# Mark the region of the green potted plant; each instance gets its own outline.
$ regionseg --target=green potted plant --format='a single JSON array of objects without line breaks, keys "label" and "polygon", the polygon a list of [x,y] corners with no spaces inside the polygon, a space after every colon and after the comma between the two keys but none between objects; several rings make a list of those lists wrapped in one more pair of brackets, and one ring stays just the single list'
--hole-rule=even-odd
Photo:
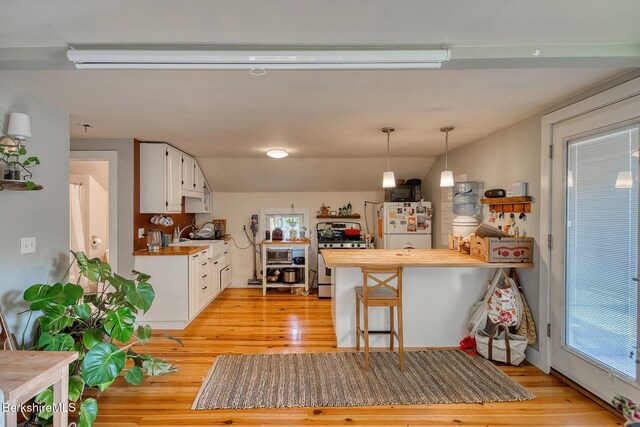
[{"label": "green potted plant", "polygon": [[[29,304],[29,316],[22,338],[22,348],[25,348],[25,334],[33,315],[43,313],[37,320],[39,328],[33,349],[45,351],[78,351],[78,360],[70,366],[69,391],[69,400],[78,410],[78,427],[92,427],[97,415],[98,406],[95,398],[83,398],[84,391],[91,386],[102,391],[106,390],[120,374],[124,373],[124,378],[129,384],[138,385],[142,383],[144,376],[154,376],[177,371],[177,367],[163,359],[154,357],[149,353],[145,344],[153,338],[150,325],[137,325],[136,318],[139,311],[146,312],[151,308],[155,295],[153,288],[148,282],[151,276],[134,271],[134,280],[127,279],[112,272],[111,266],[97,258],[88,259],[83,252],[72,252],[81,275],[98,285],[98,293],[85,293],[80,283],[63,283],[73,263],[62,281],[53,285],[37,284],[30,287],[25,291],[23,297]],[[53,402],[53,394],[50,388],[40,393],[35,400],[45,408]],[[38,422],[43,426],[51,423],[52,413],[45,410],[38,413]],[[171,337],[165,333],[166,337],[182,344],[178,339]]]}]

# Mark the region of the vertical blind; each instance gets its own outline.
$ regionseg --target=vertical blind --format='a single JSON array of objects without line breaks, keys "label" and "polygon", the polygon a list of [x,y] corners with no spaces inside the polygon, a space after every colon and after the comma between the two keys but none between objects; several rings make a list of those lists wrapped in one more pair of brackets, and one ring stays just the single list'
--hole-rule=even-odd
[{"label": "vertical blind", "polygon": [[637,278],[638,252],[638,124],[604,132],[568,142],[566,177],[566,231],[565,328],[564,345],[632,378],[636,378],[636,357],[638,320],[637,284],[632,278]]}]

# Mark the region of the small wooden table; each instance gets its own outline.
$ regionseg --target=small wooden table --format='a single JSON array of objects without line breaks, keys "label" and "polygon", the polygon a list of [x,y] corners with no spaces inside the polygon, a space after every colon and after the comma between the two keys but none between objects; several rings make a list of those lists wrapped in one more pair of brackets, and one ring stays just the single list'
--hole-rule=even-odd
[{"label": "small wooden table", "polygon": [[[12,406],[17,406],[39,393],[46,388],[53,385],[53,402],[55,406],[63,405],[64,411],[53,411],[53,427],[68,427],[68,389],[69,373],[68,366],[79,357],[77,352],[12,351],[0,351],[0,387],[4,394],[5,402]],[[17,427],[17,411],[10,407],[10,411],[6,412],[7,427]]]}]

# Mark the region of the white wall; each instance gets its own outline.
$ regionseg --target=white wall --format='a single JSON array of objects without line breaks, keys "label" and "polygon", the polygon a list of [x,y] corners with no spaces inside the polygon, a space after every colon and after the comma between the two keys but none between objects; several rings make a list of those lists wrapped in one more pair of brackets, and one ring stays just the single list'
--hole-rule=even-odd
[{"label": "white wall", "polygon": [[72,139],[71,144],[71,151],[117,151],[117,189],[118,211],[117,219],[118,225],[118,269],[121,275],[128,276],[134,267],[133,246],[133,189],[134,167],[134,146],[133,139]]},{"label": "white wall", "polygon": [[[31,119],[32,135],[26,142],[28,154],[40,157],[41,164],[33,169],[34,181],[43,185],[45,189],[35,192],[0,191],[0,222],[2,229],[0,236],[0,300],[8,318],[9,326],[14,333],[20,333],[27,316],[23,315],[18,319],[17,313],[27,308],[22,299],[22,292],[34,283],[50,283],[61,280],[69,260],[69,117],[67,113],[17,90],[0,84],[0,116],[6,125],[10,111],[29,114]],[[20,255],[20,237],[36,237],[36,253]]]},{"label": "white wall", "polygon": [[[365,231],[364,201],[381,202],[384,197],[383,191],[369,191],[365,192],[229,192],[214,192],[213,198],[214,208],[214,213],[197,215],[197,223],[201,224],[214,218],[227,219],[227,233],[231,234],[239,247],[247,247],[249,243],[242,230],[244,224],[249,232],[251,214],[259,214],[261,208],[282,208],[289,209],[292,203],[297,209],[308,208],[310,212],[310,228],[312,241],[310,249],[310,265],[313,270],[317,270],[317,243],[315,233],[317,222],[326,220],[316,218],[317,212],[322,203],[334,209],[352,202],[353,212],[361,215],[361,220],[345,220],[360,222]],[[233,287],[247,287],[247,281],[253,274],[252,254],[250,249],[241,250],[234,246],[232,262]],[[367,216],[371,233],[373,233],[373,206],[369,206]],[[261,241],[265,236],[257,236]]]},{"label": "white wall", "polygon": [[[482,182],[484,189],[501,188],[508,190],[513,182],[528,182],[528,195],[533,196],[532,212],[527,215],[525,222],[516,217],[516,223],[521,231],[526,230],[527,235],[536,239],[534,262],[538,264],[540,247],[539,224],[540,216],[538,200],[540,192],[540,139],[541,135],[540,122],[542,114],[538,114],[448,153],[448,167],[455,175],[467,173],[467,180]],[[444,167],[444,157],[439,157],[427,175],[423,189],[426,199],[432,201],[434,208],[433,230],[434,234],[434,247],[443,247],[440,241],[441,223],[441,189],[439,185],[439,176]],[[532,269],[523,269],[519,271],[525,294],[536,322],[539,328],[539,267]],[[482,215],[486,223],[488,218],[488,206],[483,206]],[[498,222],[492,225],[507,224]],[[449,138],[455,137],[453,132]]]}]

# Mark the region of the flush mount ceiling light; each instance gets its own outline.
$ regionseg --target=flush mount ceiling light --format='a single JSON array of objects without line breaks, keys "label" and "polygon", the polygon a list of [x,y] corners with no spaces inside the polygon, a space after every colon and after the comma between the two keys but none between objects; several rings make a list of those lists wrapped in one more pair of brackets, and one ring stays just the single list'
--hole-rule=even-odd
[{"label": "flush mount ceiling light", "polygon": [[310,70],[335,69],[340,70],[359,69],[437,69],[451,58],[450,50],[446,48],[418,48],[414,47],[398,48],[327,47],[320,49],[312,49],[301,46],[290,46],[276,49],[272,46],[260,46],[250,49],[240,46],[213,46],[209,48],[198,46],[181,46],[169,49],[163,49],[158,46],[143,46],[136,49],[78,46],[67,50],[67,57],[79,69],[173,69],[268,70]]},{"label": "flush mount ceiling light", "polygon": [[383,127],[381,130],[382,132],[387,134],[387,170],[383,174],[383,188],[391,188],[395,187],[395,179],[394,172],[390,168],[390,133],[395,131],[395,128],[391,127]]},{"label": "flush mount ceiling light", "polygon": [[440,129],[440,131],[445,133],[445,170],[441,172],[440,187],[454,187],[454,182],[453,175],[452,171],[448,170],[448,138],[449,132],[454,130],[454,126],[445,126]]},{"label": "flush mount ceiling light", "polygon": [[274,149],[270,149],[266,152],[267,156],[278,159],[287,157],[289,154],[285,149],[275,148]]}]

